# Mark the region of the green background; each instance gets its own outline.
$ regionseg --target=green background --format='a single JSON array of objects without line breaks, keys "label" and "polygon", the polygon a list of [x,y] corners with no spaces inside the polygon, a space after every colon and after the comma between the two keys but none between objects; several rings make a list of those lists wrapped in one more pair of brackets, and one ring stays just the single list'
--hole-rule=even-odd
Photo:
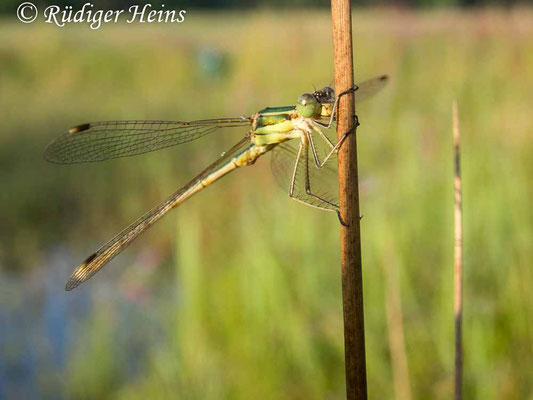
[{"label": "green background", "polygon": [[[126,9],[133,5],[151,4],[156,8],[163,4],[169,9],[214,9],[222,10],[233,9],[250,9],[258,7],[269,8],[299,8],[308,7],[324,9],[330,7],[330,1],[326,0],[163,0],[154,1],[110,0],[32,0],[32,3],[40,7],[51,5],[56,5],[61,7],[72,6],[74,10],[78,10],[86,3],[92,3],[96,9],[100,8],[113,10],[118,9]],[[527,4],[532,0],[350,0],[354,6],[383,6],[406,7],[431,7],[454,6],[470,7],[475,6],[493,6],[512,7],[518,4]],[[0,13],[13,14],[23,1],[19,0],[4,0],[0,5]]]},{"label": "green background", "polygon": [[[330,16],[327,11],[258,10],[243,12],[188,12],[184,24],[106,25],[96,32],[83,25],[60,28],[46,24],[25,24],[4,18],[0,26],[0,179],[2,183],[0,225],[0,398],[245,399],[254,398],[339,399],[344,397],[343,337],[339,256],[339,225],[336,216],[291,201],[272,179],[268,156],[213,185],[171,213],[86,284],[67,294],[62,288],[72,269],[106,240],[179,187],[246,132],[207,136],[192,144],[147,155],[95,164],[59,166],[46,163],[41,155],[46,143],[73,125],[94,120],[131,119],[185,120],[250,114],[266,106],[293,104],[301,93],[333,82]],[[353,10],[356,81],[387,73],[392,80],[385,90],[357,108],[362,126],[358,129],[368,378],[370,398],[449,399],[453,393],[453,157],[451,111],[453,99],[458,101],[462,141],[464,204],[464,307],[465,399],[532,399],[531,358],[533,347],[532,257],[533,129],[533,14],[530,9],[456,11]]]}]

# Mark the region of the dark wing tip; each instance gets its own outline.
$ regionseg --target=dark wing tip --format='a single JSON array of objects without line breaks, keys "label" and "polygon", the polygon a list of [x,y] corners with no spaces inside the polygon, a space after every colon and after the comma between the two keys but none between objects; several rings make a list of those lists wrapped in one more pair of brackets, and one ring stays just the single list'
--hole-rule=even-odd
[{"label": "dark wing tip", "polygon": [[66,164],[71,162],[64,154],[64,141],[66,136],[70,135],[74,135],[87,130],[93,126],[89,123],[85,123],[71,128],[65,133],[61,136],[52,141],[45,149],[44,154],[44,159],[49,162],[59,164]]},{"label": "dark wing tip", "polygon": [[65,291],[70,291],[77,287],[81,282],[78,281],[73,278],[70,278],[65,287]]},{"label": "dark wing tip", "polygon": [[383,75],[379,77],[379,80],[382,81],[386,81],[390,78],[389,77],[388,75]]},{"label": "dark wing tip", "polygon": [[68,131],[69,134],[76,134],[80,132],[88,130],[91,126],[91,124],[89,123],[84,123],[86,124],[81,124],[77,126],[70,128]]},{"label": "dark wing tip", "polygon": [[72,290],[90,278],[94,272],[90,266],[91,262],[97,257],[97,253],[94,253],[88,257],[85,261],[78,266],[72,274],[65,286],[65,291],[70,291]]}]

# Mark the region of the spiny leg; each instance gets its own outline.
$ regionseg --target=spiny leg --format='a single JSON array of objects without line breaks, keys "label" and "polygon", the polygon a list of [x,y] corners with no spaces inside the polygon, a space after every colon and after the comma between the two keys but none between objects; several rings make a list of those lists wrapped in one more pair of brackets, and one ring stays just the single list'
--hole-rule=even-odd
[{"label": "spiny leg", "polygon": [[[308,146],[307,137],[302,137],[298,149],[295,159],[295,163],[289,189],[289,197],[315,207],[336,212],[339,220],[342,225],[347,226],[341,217],[338,205],[331,202],[313,193],[311,189],[308,160]],[[303,193],[297,193],[295,190],[297,184],[298,170],[300,167],[304,168],[305,184],[306,195],[313,199],[316,203],[311,203],[303,197]],[[300,165],[301,161],[303,161],[304,165]],[[307,154],[303,154],[304,150]],[[305,156],[305,160],[301,159]]]},{"label": "spiny leg", "polygon": [[[339,206],[315,194],[311,190],[310,185],[308,155],[308,145],[307,136],[302,136],[295,159],[295,163],[289,188],[289,197],[313,206],[323,209],[337,211]],[[304,168],[304,184],[305,194],[295,191],[296,188],[299,168]],[[318,204],[312,204],[304,198],[306,196],[310,197],[315,200]]]},{"label": "spiny leg", "polygon": [[[319,156],[317,152],[315,143],[310,132],[306,132],[307,137],[310,144],[316,168],[320,168],[322,167],[324,163],[320,161]],[[335,146],[327,139],[327,143],[330,143],[332,148]]]},{"label": "spiny leg", "polygon": [[342,92],[338,95],[336,96],[335,100],[329,120],[327,124],[323,126],[329,129],[331,127],[334,118],[338,103],[341,97],[349,93],[354,92],[358,89],[358,85],[354,85],[354,87],[348,89]]},{"label": "spiny leg", "polygon": [[303,145],[305,152],[304,156],[305,158],[305,186],[306,194],[312,197],[320,202],[328,205],[333,208],[338,209],[337,205],[327,200],[312,192],[311,187],[309,172],[309,156],[308,152],[309,148],[308,141],[302,139],[301,147]]},{"label": "spiny leg", "polygon": [[297,172],[298,168],[299,160],[301,156],[303,146],[303,142],[300,142],[295,160],[294,168],[293,171],[289,188],[289,197],[294,198],[294,191]]},{"label": "spiny leg", "polygon": [[324,140],[331,148],[330,152],[329,152],[321,162],[319,158],[314,141],[311,134],[307,132],[309,142],[310,142],[315,164],[317,168],[322,168],[330,158],[333,154],[337,153],[340,147],[349,134],[353,133],[359,124],[358,120],[356,115],[354,115],[355,121],[354,127],[347,132],[343,134],[339,141],[334,145],[330,140],[321,130],[318,126],[313,126],[313,128]]}]

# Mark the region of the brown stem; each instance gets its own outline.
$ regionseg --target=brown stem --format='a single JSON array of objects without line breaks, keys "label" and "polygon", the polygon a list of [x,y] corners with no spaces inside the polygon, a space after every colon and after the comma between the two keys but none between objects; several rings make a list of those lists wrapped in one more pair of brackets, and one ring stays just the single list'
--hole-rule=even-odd
[{"label": "brown stem", "polygon": [[[364,326],[362,272],[358,183],[356,135],[355,131],[356,125],[353,93],[349,93],[340,99],[337,118],[337,134],[339,139],[347,132],[353,130],[341,147],[338,154],[340,206],[340,215],[346,226],[340,224],[341,242],[341,263],[343,302],[346,382],[347,399],[367,399]],[[340,93],[353,87],[354,83],[353,74],[353,59],[351,17],[351,8],[349,0],[331,0],[332,14],[334,61],[335,84],[336,92]]]},{"label": "brown stem", "polygon": [[454,100],[453,107],[453,126],[454,148],[454,172],[455,204],[454,210],[455,224],[455,240],[454,291],[455,338],[455,391],[454,396],[455,400],[462,400],[462,394],[463,357],[462,340],[462,195],[460,165],[460,138],[457,103]]}]

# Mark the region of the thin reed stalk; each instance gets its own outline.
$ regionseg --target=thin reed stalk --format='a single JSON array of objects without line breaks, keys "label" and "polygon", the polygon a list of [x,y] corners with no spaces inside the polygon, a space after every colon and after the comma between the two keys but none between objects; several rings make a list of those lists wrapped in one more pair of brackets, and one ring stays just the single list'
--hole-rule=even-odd
[{"label": "thin reed stalk", "polygon": [[455,385],[454,396],[454,400],[462,400],[463,360],[462,325],[462,288],[463,284],[462,279],[462,195],[460,163],[460,137],[457,101],[453,102],[453,127],[454,149],[454,185],[455,193],[454,216],[454,223],[455,227],[454,232],[455,242],[454,251],[455,255],[454,276],[454,305],[455,327],[455,376],[454,381]]},{"label": "thin reed stalk", "polygon": [[[352,132],[341,147],[338,156],[339,175],[340,213],[343,223],[340,227],[341,241],[341,266],[344,324],[346,387],[347,399],[367,399],[366,369],[363,300],[362,272],[358,183],[355,106],[353,93],[349,93],[341,98],[339,105],[337,119],[337,135],[339,139],[347,132]],[[337,94],[354,87],[351,12],[350,0],[331,0],[332,14],[335,86]]]}]

